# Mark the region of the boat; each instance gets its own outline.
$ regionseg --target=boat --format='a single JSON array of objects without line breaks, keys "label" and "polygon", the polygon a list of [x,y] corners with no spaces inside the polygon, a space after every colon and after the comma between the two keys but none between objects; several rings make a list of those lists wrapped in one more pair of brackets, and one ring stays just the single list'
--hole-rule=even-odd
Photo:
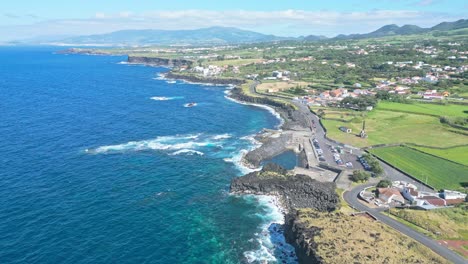
[{"label": "boat", "polygon": [[186,104],[183,106],[188,107],[193,107],[197,105],[195,102],[191,102],[191,103]]}]

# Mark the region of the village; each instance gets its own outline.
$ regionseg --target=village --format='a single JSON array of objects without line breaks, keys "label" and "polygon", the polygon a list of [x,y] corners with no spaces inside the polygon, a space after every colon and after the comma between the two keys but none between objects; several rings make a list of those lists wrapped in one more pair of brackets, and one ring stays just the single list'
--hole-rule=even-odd
[{"label": "village", "polygon": [[[242,48],[234,46],[217,47],[216,50],[203,48],[170,50],[170,53],[177,52],[184,54],[191,54],[182,57],[198,61],[198,65],[193,67],[182,66],[177,70],[191,74],[200,75],[204,77],[235,77],[255,80],[264,83],[285,83],[276,87],[266,88],[266,93],[283,95],[290,93],[290,89],[299,88],[303,92],[296,97],[313,106],[335,106],[346,97],[356,98],[362,96],[375,96],[379,90],[409,99],[430,101],[437,100],[464,100],[451,90],[451,83],[458,83],[464,80],[463,76],[468,72],[468,64],[464,64],[467,59],[468,51],[462,50],[458,42],[448,42],[438,47],[417,45],[403,48],[395,47],[388,43],[378,45],[370,44],[363,46],[333,45],[313,47],[318,51],[332,51],[344,52],[351,57],[347,60],[336,58],[319,58],[311,55],[303,56],[257,57],[253,54],[274,53],[272,47],[262,48],[254,47]],[[362,70],[367,65],[362,65],[360,57],[374,56],[383,50],[390,49],[402,50],[418,58],[417,62],[410,57],[406,60],[390,60],[383,61],[376,67],[384,71],[401,72],[401,76],[395,75],[390,78],[372,77],[363,82],[358,81],[339,83],[317,83],[312,79],[304,78],[308,74],[298,69],[298,65],[305,69],[310,68],[314,72],[329,69],[341,71],[347,69],[354,71]],[[277,53],[284,49],[296,52],[308,48],[299,46],[285,47],[280,46],[275,49]],[[249,50],[249,55],[243,56],[237,55]],[[296,82],[301,82],[302,86],[298,87]],[[443,63],[433,63],[437,61],[443,61]],[[402,58],[396,55],[395,59]]]},{"label": "village", "polygon": [[467,196],[468,195],[457,191],[445,190],[439,192],[419,190],[416,185],[402,181],[391,182],[391,186],[383,187],[378,187],[374,186],[364,189],[359,195],[362,199],[369,203],[379,207],[395,207],[416,209],[423,210],[430,210],[448,207],[452,207],[458,204],[464,203]]}]

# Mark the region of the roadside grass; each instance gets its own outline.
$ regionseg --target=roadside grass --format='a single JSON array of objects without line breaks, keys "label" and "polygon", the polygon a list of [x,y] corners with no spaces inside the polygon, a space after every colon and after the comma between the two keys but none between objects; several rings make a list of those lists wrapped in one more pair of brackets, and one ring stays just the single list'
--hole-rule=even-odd
[{"label": "roadside grass", "polygon": [[388,147],[371,149],[370,152],[380,158],[423,182],[438,189],[462,189],[468,182],[468,167],[439,158],[407,147],[398,146],[396,147]]},{"label": "roadside grass", "polygon": [[419,147],[413,147],[421,151],[437,156],[442,157],[449,160],[468,166],[468,146],[460,146],[462,147],[457,147],[446,149],[438,149]]},{"label": "roadside grass", "polygon": [[423,231],[423,233],[429,234],[432,238],[440,240],[442,239],[451,240],[461,240],[468,241],[468,213],[466,205],[461,205],[456,207],[425,211],[405,209],[399,209],[391,208],[390,212],[392,216],[402,222],[411,223],[407,225],[419,232]]},{"label": "roadside grass", "polygon": [[355,210],[349,206],[349,204],[345,201],[343,197],[343,192],[344,194],[345,190],[340,188],[337,188],[336,191],[340,199],[340,211],[344,213],[350,213],[355,212]]},{"label": "roadside grass", "polygon": [[462,105],[450,104],[444,105],[425,103],[415,103],[407,104],[392,102],[380,101],[376,109],[385,110],[400,112],[407,112],[419,114],[425,114],[437,116],[451,116],[468,117],[468,105]]},{"label": "roadside grass", "polygon": [[317,232],[304,233],[309,237],[305,237],[306,240],[311,240],[316,246],[316,254],[322,258],[324,263],[448,263],[447,261],[421,244],[391,228],[381,223],[362,216],[351,216],[337,211],[328,213],[318,212],[311,209],[299,209],[298,214],[298,221],[307,227],[312,228]]},{"label": "roadside grass", "polygon": [[[462,134],[451,132],[459,130],[440,123],[439,118],[431,116],[396,112],[392,111],[382,111],[377,109],[368,113],[365,118],[366,124],[367,139],[361,139],[358,135],[362,127],[362,122],[363,118],[356,117],[350,122],[345,122],[334,120],[326,120],[327,114],[322,121],[327,130],[327,135],[331,138],[340,142],[358,147],[365,147],[380,144],[405,143],[412,143],[425,146],[444,147],[449,147],[459,145],[467,144],[467,137]],[[338,129],[342,126],[350,127],[354,132],[348,134],[343,132]]]},{"label": "roadside grass", "polygon": [[399,217],[398,216],[395,212],[391,212],[389,213],[385,213],[385,215],[409,227],[418,232],[434,239],[437,239],[437,236],[431,232],[409,221]]}]

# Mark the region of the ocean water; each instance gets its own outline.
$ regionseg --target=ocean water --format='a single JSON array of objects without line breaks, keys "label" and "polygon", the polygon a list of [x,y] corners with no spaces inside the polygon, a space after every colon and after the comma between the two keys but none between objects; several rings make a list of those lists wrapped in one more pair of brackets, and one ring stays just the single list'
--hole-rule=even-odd
[{"label": "ocean water", "polygon": [[[270,197],[236,196],[228,194],[229,181],[247,171],[238,165],[241,153],[253,147],[251,136],[263,128],[273,128],[281,122],[274,115],[262,108],[238,104],[225,98],[226,87],[207,86],[163,80],[156,77],[168,69],[118,64],[126,58],[115,56],[90,56],[53,54],[59,48],[43,47],[1,47],[0,55],[0,185],[0,263],[259,263],[294,262],[290,246],[286,245],[275,224],[281,220],[281,215]],[[183,107],[190,102],[197,102],[195,107]]]}]

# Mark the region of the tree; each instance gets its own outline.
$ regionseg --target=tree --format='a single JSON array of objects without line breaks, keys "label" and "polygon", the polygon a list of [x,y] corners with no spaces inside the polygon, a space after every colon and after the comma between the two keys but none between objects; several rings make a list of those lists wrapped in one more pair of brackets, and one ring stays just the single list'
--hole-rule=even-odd
[{"label": "tree", "polygon": [[391,181],[387,179],[382,179],[384,180],[380,180],[376,187],[381,188],[386,188],[392,186],[392,181]]},{"label": "tree", "polygon": [[325,115],[325,113],[323,109],[320,109],[317,111],[317,115],[319,118],[323,118]]},{"label": "tree", "polygon": [[351,176],[351,180],[355,182],[365,182],[370,178],[370,174],[369,173],[362,170],[355,170]]},{"label": "tree", "polygon": [[390,100],[391,97],[388,91],[382,90],[378,90],[375,96],[376,96],[377,99],[384,100]]},{"label": "tree", "polygon": [[370,154],[366,153],[363,156],[369,165],[371,170],[375,175],[379,176],[383,174],[384,172],[384,171],[378,160]]}]

